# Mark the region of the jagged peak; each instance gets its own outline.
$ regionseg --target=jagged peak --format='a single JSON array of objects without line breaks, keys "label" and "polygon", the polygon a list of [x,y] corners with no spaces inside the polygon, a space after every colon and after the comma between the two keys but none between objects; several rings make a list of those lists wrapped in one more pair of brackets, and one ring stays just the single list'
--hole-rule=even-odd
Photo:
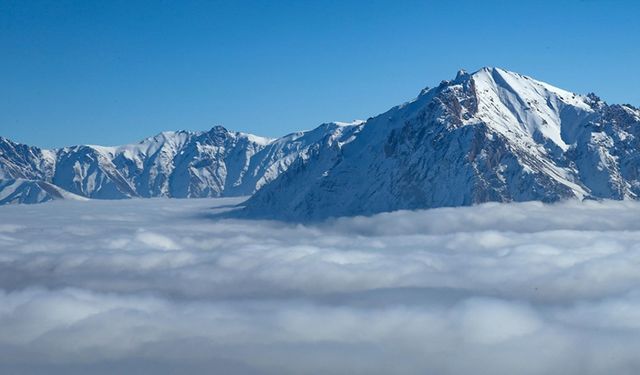
[{"label": "jagged peak", "polygon": [[212,133],[230,133],[230,131],[228,129],[221,125],[216,125],[212,127],[209,132]]},{"label": "jagged peak", "polygon": [[264,146],[274,141],[273,138],[259,136],[249,133],[237,131],[230,131],[225,127],[221,125],[215,125],[209,130],[208,134],[217,137],[222,137],[243,138],[251,142],[259,145]]},{"label": "jagged peak", "polygon": [[501,68],[485,66],[471,74],[462,69],[457,72],[455,79],[442,81],[438,87],[430,90],[422,90],[416,99],[393,108],[405,111],[405,117],[409,114],[417,113],[434,98],[444,93],[443,100],[448,101],[455,97],[461,105],[458,111],[452,114],[459,117],[459,125],[468,125],[481,122],[510,138],[521,140],[530,140],[541,135],[554,143],[562,149],[567,150],[574,141],[577,130],[578,123],[605,104],[600,101],[562,89],[524,75]]},{"label": "jagged peak", "polygon": [[457,81],[465,78],[469,75],[466,70],[462,69],[461,69],[457,72],[455,80]]},{"label": "jagged peak", "polygon": [[4,144],[2,143],[9,144],[14,144],[14,142],[13,142],[9,139],[2,136],[0,136],[0,144]]}]

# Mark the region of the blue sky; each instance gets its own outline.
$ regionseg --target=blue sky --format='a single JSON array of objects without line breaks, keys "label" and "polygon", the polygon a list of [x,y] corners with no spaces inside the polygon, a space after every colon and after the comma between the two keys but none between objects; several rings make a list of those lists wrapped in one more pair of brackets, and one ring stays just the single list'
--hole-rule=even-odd
[{"label": "blue sky", "polygon": [[483,66],[497,66],[522,73],[579,93],[594,91],[607,101],[640,105],[640,21],[640,1],[595,1],[275,1],[33,1],[0,1],[0,135],[21,142],[47,147],[85,143],[110,145],[134,142],[163,130],[204,130],[218,124],[233,129],[274,137],[329,121],[346,121],[373,116],[416,95],[421,89],[454,77],[458,69],[476,70]]}]

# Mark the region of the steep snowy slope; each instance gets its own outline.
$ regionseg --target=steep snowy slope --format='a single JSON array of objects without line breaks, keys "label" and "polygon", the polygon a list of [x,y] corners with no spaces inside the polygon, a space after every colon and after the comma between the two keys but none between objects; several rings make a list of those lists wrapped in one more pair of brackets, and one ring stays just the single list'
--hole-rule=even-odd
[{"label": "steep snowy slope", "polygon": [[366,214],[393,210],[467,205],[490,201],[502,202],[536,200],[549,202],[572,198],[637,198],[640,194],[640,149],[638,144],[640,111],[630,106],[608,106],[593,95],[577,95],[521,75],[496,68],[485,68],[471,74],[461,71],[453,81],[444,81],[436,88],[425,90],[414,100],[368,120],[355,140],[333,153],[317,153],[306,160],[300,160],[273,182],[256,193],[247,203],[244,214],[292,220],[312,220],[335,216]]}]

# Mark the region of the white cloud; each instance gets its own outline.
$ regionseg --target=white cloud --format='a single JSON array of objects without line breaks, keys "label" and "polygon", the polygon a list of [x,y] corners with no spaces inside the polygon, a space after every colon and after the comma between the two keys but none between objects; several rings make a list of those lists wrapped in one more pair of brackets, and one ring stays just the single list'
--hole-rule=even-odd
[{"label": "white cloud", "polygon": [[632,202],[574,202],[551,206],[535,203],[389,213],[368,217],[338,219],[312,227],[264,221],[213,220],[209,214],[237,200],[170,200],[154,199],[110,202],[56,202],[35,206],[7,206],[0,208],[0,373],[139,373],[407,374],[424,373],[453,374],[487,373],[496,374],[634,374],[640,372],[640,312],[640,204]]}]

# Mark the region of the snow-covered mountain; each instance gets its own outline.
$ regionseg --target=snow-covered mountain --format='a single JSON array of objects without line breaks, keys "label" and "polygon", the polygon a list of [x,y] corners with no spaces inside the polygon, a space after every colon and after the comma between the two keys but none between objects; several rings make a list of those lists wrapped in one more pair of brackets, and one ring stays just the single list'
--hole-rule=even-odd
[{"label": "snow-covered mountain", "polygon": [[[41,186],[55,186],[62,190],[78,196],[101,199],[117,199],[135,197],[178,197],[182,198],[250,195],[285,171],[296,158],[305,158],[308,153],[322,145],[343,142],[361,129],[361,124],[326,123],[310,131],[294,133],[278,139],[270,139],[238,132],[231,132],[218,125],[207,132],[165,132],[136,144],[113,147],[86,145],[47,150],[14,143],[0,136],[0,195],[6,189],[12,189],[17,180],[34,188]],[[16,198],[1,200],[0,203],[36,203],[49,200],[48,195],[37,198]]]},{"label": "snow-covered mountain", "polygon": [[495,68],[484,68],[472,74],[460,71],[456,78],[431,89],[424,89],[417,98],[364,122],[324,124],[312,130],[269,139],[216,127],[207,132],[165,132],[136,144],[115,147],[79,146],[48,150],[17,144],[0,137],[0,197],[5,197],[0,203],[37,202],[57,197],[50,187],[82,197],[112,199],[135,197],[209,197],[253,195],[246,203],[243,215],[292,220],[315,220],[335,216],[367,214],[394,210],[468,205],[491,201],[503,202],[536,200],[550,202],[566,199],[637,199],[640,195],[640,110],[630,105],[608,105],[593,94],[578,95],[519,74]]},{"label": "snow-covered mountain", "polygon": [[503,202],[536,200],[549,202],[572,198],[637,199],[640,195],[640,110],[629,105],[608,105],[594,95],[577,95],[522,75],[495,68],[484,68],[472,74],[460,71],[454,80],[442,82],[438,87],[423,90],[417,98],[368,120],[353,141],[341,147],[324,147],[297,161],[285,172],[250,198],[245,209],[246,215],[295,220],[313,220],[336,216],[367,214],[395,210],[469,205],[489,201]]}]

